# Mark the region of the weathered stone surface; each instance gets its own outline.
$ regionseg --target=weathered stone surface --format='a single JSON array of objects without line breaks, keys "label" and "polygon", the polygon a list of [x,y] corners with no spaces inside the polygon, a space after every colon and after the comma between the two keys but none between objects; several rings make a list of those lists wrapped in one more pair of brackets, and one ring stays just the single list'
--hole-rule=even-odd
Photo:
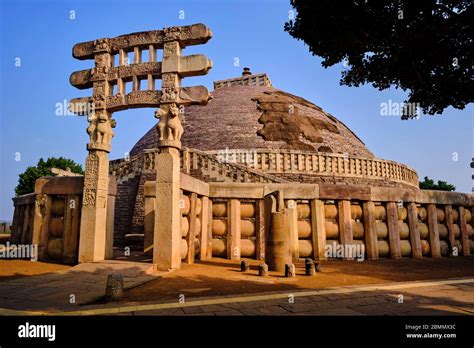
[{"label": "weathered stone surface", "polygon": [[339,134],[339,131],[334,120],[329,118],[325,121],[300,114],[300,107],[294,104],[298,104],[321,111],[317,106],[303,99],[281,91],[273,91],[269,92],[265,92],[261,95],[251,99],[258,102],[257,107],[263,113],[259,120],[264,126],[257,133],[262,136],[265,140],[274,141],[282,141],[287,144],[283,148],[303,150],[316,150],[313,146],[302,141],[301,137],[307,141],[315,143],[322,143],[324,140],[320,131],[325,130],[329,132]]},{"label": "weathered stone surface", "polygon": [[[240,149],[272,149],[295,148],[299,147],[291,147],[293,137],[288,144],[285,140],[266,140],[257,132],[265,128],[258,122],[263,113],[258,109],[256,97],[264,102],[265,93],[285,93],[271,87],[265,86],[235,86],[219,88],[212,93],[213,97],[206,106],[202,107],[191,106],[185,109],[186,124],[182,141],[184,146],[205,150]],[[372,158],[372,154],[356,136],[342,123],[313,104],[295,96],[289,94],[284,98],[298,109],[298,113],[292,115],[303,128],[311,127],[318,130],[322,138],[322,142],[305,141],[313,151],[323,146],[331,148],[332,152],[362,156]],[[153,148],[157,146],[157,137],[156,130],[152,129],[135,145],[130,154],[135,154],[146,148]],[[316,140],[313,133],[309,130],[305,131],[309,138]]]},{"label": "weathered stone surface", "polygon": [[264,263],[260,263],[258,267],[259,272],[259,276],[268,276],[268,265]]},{"label": "weathered stone surface", "polygon": [[123,277],[119,274],[111,274],[107,276],[106,290],[105,293],[105,299],[107,302],[112,301],[119,301],[123,296]]},{"label": "weathered stone surface", "polygon": [[316,275],[316,271],[314,261],[310,259],[306,259],[305,264],[305,274],[308,276],[314,276]]},{"label": "weathered stone surface", "polygon": [[212,31],[203,24],[195,24],[188,26],[167,28],[162,30],[158,30],[142,32],[138,32],[120,36],[113,38],[104,38],[77,44],[73,47],[73,56],[78,59],[84,60],[93,58],[94,53],[101,49],[112,54],[117,54],[119,50],[132,46],[136,46],[145,49],[152,45],[158,48],[162,47],[165,42],[179,40],[183,47],[191,45],[205,44],[212,36]]},{"label": "weathered stone surface", "polygon": [[241,263],[241,272],[245,272],[249,271],[250,267],[249,262],[246,260],[242,260]]},{"label": "weathered stone surface", "polygon": [[285,264],[285,277],[291,278],[296,276],[296,272],[295,265],[291,263],[289,264]]},{"label": "weathered stone surface", "polygon": [[35,193],[43,193],[51,195],[60,194],[81,194],[83,190],[84,184],[84,176],[76,176],[74,177],[43,177],[39,179],[35,182]]}]

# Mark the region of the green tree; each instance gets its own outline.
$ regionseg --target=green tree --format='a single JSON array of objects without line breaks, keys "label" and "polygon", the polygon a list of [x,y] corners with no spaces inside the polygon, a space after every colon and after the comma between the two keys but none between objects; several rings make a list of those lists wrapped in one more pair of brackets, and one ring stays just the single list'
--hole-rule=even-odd
[{"label": "green tree", "polygon": [[[408,98],[405,102],[413,106],[418,106],[427,114],[438,114],[450,106],[461,110],[474,99],[474,85],[473,72],[474,50],[472,46],[474,9],[472,0],[321,0],[314,1],[299,0],[292,0],[291,3],[297,13],[296,18],[285,23],[285,30],[293,37],[306,43],[311,53],[322,58],[322,66],[326,68],[342,62],[346,68],[342,73],[340,85],[356,86],[369,83],[381,91],[394,86],[408,92]],[[413,118],[418,115],[405,111],[401,119]]]},{"label": "green tree", "polygon": [[45,161],[41,157],[36,166],[31,166],[26,169],[24,173],[19,174],[19,179],[18,184],[15,189],[15,192],[17,196],[34,192],[35,181],[40,177],[45,176],[52,176],[51,168],[57,168],[65,170],[70,169],[72,173],[84,174],[84,172],[81,165],[77,163],[72,160],[61,157],[57,158],[51,157]]},{"label": "green tree", "polygon": [[430,179],[426,176],[425,175],[424,180],[425,181],[420,181],[419,185],[420,189],[438,190],[445,191],[455,191],[456,187],[444,181],[438,180],[437,184],[434,183],[434,180]]}]

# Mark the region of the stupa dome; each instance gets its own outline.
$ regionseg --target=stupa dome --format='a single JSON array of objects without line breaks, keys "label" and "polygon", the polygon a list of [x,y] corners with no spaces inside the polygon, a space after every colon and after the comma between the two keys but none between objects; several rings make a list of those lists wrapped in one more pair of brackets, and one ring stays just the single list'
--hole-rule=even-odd
[{"label": "stupa dome", "polygon": [[[225,149],[246,149],[251,150],[262,149],[299,150],[308,151],[337,153],[370,158],[374,157],[362,141],[344,124],[318,106],[307,100],[284,91],[272,87],[266,74],[249,75],[249,70],[244,70],[243,76],[235,79],[216,81],[212,99],[204,106],[191,106],[184,109],[184,134],[182,140],[183,146],[204,151],[213,151]],[[130,152],[132,156],[146,149],[156,148],[158,136],[156,128],[152,127],[136,144]]]}]

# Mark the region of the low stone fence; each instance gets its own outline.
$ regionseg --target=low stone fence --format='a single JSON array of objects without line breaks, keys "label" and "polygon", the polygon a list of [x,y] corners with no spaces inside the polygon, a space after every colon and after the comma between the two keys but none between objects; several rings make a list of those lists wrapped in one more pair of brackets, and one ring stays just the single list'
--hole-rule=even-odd
[{"label": "low stone fence", "polygon": [[32,193],[13,198],[14,208],[14,214],[12,224],[12,230],[11,235],[10,242],[16,244],[27,244],[31,242],[32,238],[33,230],[33,226],[35,211],[35,205],[36,195]]},{"label": "low stone fence", "polygon": [[[474,195],[450,192],[383,187],[279,183],[246,183],[204,182],[185,174],[181,174],[181,198],[179,202],[181,211],[181,259],[186,263],[218,257],[236,260],[247,258],[264,260],[270,227],[270,219],[278,196],[278,207],[283,207],[292,258],[296,260],[309,257],[316,259],[338,258],[349,259],[360,257],[367,259],[387,258],[467,256],[474,252],[474,235],[473,231]],[[14,198],[15,208],[11,242],[21,244],[37,244],[40,261],[50,259],[66,263],[76,263],[78,255],[81,204],[83,188],[83,177],[45,177],[37,180],[34,193]],[[154,181],[147,181],[144,188],[145,220],[145,251],[153,250],[155,218],[156,185]],[[115,184],[111,177],[109,187],[106,240],[106,258],[112,258]],[[363,254],[349,255],[346,251],[358,249]]]},{"label": "low stone fence", "polygon": [[[290,240],[291,253],[294,260],[305,258],[325,259],[330,258],[354,259],[357,255],[344,255],[344,247],[359,248],[363,253],[357,257],[367,259],[411,257],[415,258],[428,257],[467,256],[474,252],[473,214],[474,196],[469,194],[412,189],[330,185],[271,183],[267,184],[249,183],[205,183],[183,174],[182,179],[182,216],[181,231],[183,239],[181,250],[183,262],[191,263],[196,259],[215,257],[238,260],[242,258],[265,260],[265,249],[269,232],[271,209],[268,198],[278,192],[286,209],[287,229]],[[153,243],[155,182],[147,182],[145,192],[146,221],[145,226],[146,243],[145,248]]]},{"label": "low stone fence", "polygon": [[[30,194],[20,196],[13,199],[15,208],[12,229],[11,243],[38,245],[38,260],[52,260],[69,264],[77,263],[78,255],[80,223],[84,180],[83,176],[65,177],[42,177],[35,182],[35,192]],[[112,223],[113,221],[113,212],[114,180],[112,177],[109,189],[109,201]],[[111,251],[113,236],[113,224],[109,224],[108,233],[112,238],[109,242]]]},{"label": "low stone fence", "polygon": [[243,257],[265,260],[265,237],[268,233],[269,213],[264,199],[273,193],[280,192],[284,199],[293,259],[307,258],[324,259],[332,257],[350,259],[355,256],[340,255],[336,252],[344,249],[339,246],[357,247],[363,245],[363,259],[415,257],[467,256],[474,252],[474,240],[472,215],[474,203],[473,195],[438,191],[393,189],[391,188],[301,184],[297,185],[281,184],[235,184],[209,183],[209,196],[212,203],[212,256],[233,259]]},{"label": "low stone fence", "polygon": [[[212,203],[209,199],[209,186],[208,184],[185,174],[181,174],[181,198],[179,202],[181,213],[181,223],[180,228],[182,240],[180,248],[182,261],[191,265],[196,260],[204,260],[212,257],[212,246],[211,221]],[[153,250],[153,246],[155,218],[156,183],[152,181],[145,182],[145,219],[144,224],[145,238],[144,251],[149,252]]]}]

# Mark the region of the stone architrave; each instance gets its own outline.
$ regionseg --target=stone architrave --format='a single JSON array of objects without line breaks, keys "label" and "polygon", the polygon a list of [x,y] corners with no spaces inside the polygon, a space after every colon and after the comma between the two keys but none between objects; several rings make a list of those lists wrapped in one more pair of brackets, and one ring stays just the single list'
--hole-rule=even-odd
[{"label": "stone architrave", "polygon": [[[154,261],[159,269],[171,269],[179,267],[181,260],[179,256],[180,234],[180,211],[178,206],[180,186],[180,140],[183,132],[182,121],[182,107],[197,104],[206,104],[211,97],[204,86],[180,87],[182,78],[207,74],[213,63],[203,55],[181,56],[181,50],[187,46],[206,43],[212,36],[211,32],[203,23],[186,26],[166,28],[162,30],[134,33],[113,38],[104,38],[76,44],[73,49],[73,56],[78,59],[95,59],[95,68],[74,72],[70,78],[70,83],[80,89],[93,88],[92,96],[73,99],[70,103],[70,108],[75,114],[87,116],[89,123],[87,130],[89,138],[84,186],[79,248],[79,262],[99,261],[105,258],[107,219],[108,175],[109,167],[108,154],[111,148],[111,140],[114,135],[115,122],[111,113],[131,108],[150,107],[159,107],[155,114],[160,120],[158,127],[160,137],[159,144],[160,152],[156,158],[157,168],[155,223],[154,230],[154,249]],[[156,49],[163,49],[163,62],[156,62]],[[150,62],[142,62],[142,50],[148,50]],[[162,79],[162,90],[155,90],[155,79]],[[133,64],[128,63],[128,52],[134,52]],[[147,90],[140,90],[141,80],[147,81]],[[127,93],[126,83],[132,83],[132,91]],[[115,55],[118,55],[118,67],[113,64]],[[117,85],[117,93],[113,92],[113,85]]]}]

